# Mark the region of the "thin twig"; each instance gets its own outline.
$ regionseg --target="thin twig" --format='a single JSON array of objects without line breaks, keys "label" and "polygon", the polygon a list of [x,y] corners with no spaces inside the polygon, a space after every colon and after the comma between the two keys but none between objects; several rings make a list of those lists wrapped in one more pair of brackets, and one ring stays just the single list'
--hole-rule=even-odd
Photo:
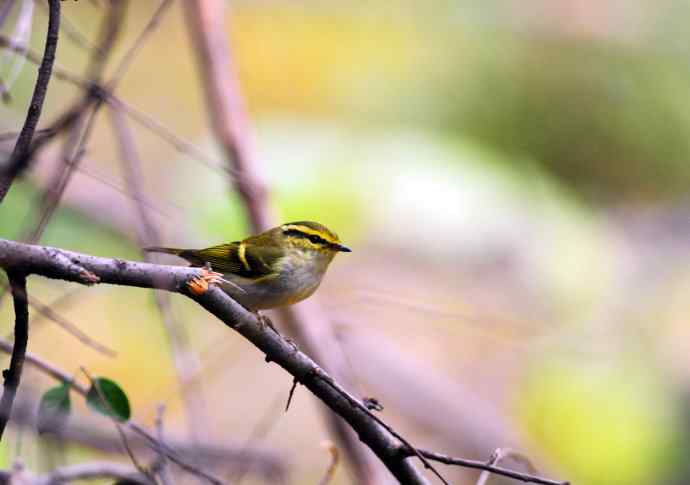
[{"label": "thin twig", "polygon": [[[40,65],[42,59],[41,55],[33,51],[27,46],[16,42],[12,39],[0,34],[0,48],[8,49],[16,54],[23,56],[26,60],[35,64]],[[52,76],[59,80],[67,82],[81,88],[86,89],[89,87],[89,83],[74,73],[61,66],[56,61],[53,65]],[[36,130],[40,132],[44,130]],[[61,17],[62,21],[65,18]]]},{"label": "thin twig", "polygon": [[[182,154],[191,155],[214,171],[219,173],[224,172],[223,163],[207,154],[204,150],[187,140],[174,133],[172,130],[153,117],[142,111],[118,97],[112,94],[107,97],[108,103],[123,111],[132,119],[148,130],[155,134],[168,143]],[[235,170],[226,170],[229,176],[234,178]]]},{"label": "thin twig", "polygon": [[82,331],[79,327],[56,312],[49,306],[42,303],[34,297],[30,297],[29,302],[30,306],[35,309],[41,314],[58,325],[85,345],[108,357],[117,357],[117,352],[111,348],[97,341]]},{"label": "thin twig", "polygon": [[225,152],[228,162],[226,166],[233,172],[232,184],[245,204],[249,220],[255,232],[259,232],[270,227],[273,216],[267,203],[268,193],[261,176],[257,173],[259,166],[256,161],[244,103],[239,86],[239,81],[232,57],[227,45],[227,40],[223,22],[224,17],[223,12],[225,5],[217,0],[206,0],[199,2],[189,2],[185,4],[188,13],[187,18],[192,39],[195,45],[200,71],[204,81],[208,110],[211,120],[211,127]]},{"label": "thin twig", "polygon": [[112,77],[109,83],[109,87],[112,88],[118,84],[126,72],[136,55],[143,46],[147,37],[153,33],[158,26],[164,14],[172,4],[172,0],[162,0],[158,7],[150,19],[133,44],[123,57],[115,73]]},{"label": "thin twig", "polygon": [[[525,455],[508,448],[498,448],[493,453],[490,459],[487,463],[489,465],[498,465],[504,458],[511,458],[523,464],[530,473],[536,474],[537,470],[529,459]],[[491,470],[483,470],[477,480],[476,485],[485,485],[491,476]]]},{"label": "thin twig", "polygon": [[0,267],[10,270],[21,268],[27,274],[38,274],[49,277],[81,282],[65,264],[64,260],[74,261],[97,276],[100,283],[105,283],[150,288],[154,287],[171,291],[181,291],[251,342],[266,355],[267,359],[281,366],[350,425],[401,483],[424,484],[425,480],[409,462],[408,458],[418,456],[424,464],[429,460],[483,470],[524,481],[549,485],[565,485],[569,482],[555,481],[490,465],[484,462],[455,458],[442,454],[416,448],[391,427],[370,411],[362,401],[353,396],[322,368],[278,333],[266,328],[254,313],[248,311],[217,287],[211,287],[204,295],[196,296],[187,293],[186,283],[200,273],[197,268],[156,265],[97,257],[69,251],[53,249],[62,253],[64,258],[49,257],[46,248],[0,239]]},{"label": "thin twig", "polygon": [[[185,4],[190,35],[195,47],[199,69],[204,83],[206,103],[212,129],[224,152],[232,189],[238,193],[245,206],[249,222],[255,233],[276,225],[273,212],[268,202],[268,194],[257,155],[239,83],[239,77],[231,51],[228,46],[224,12],[225,4],[220,0],[204,0]],[[281,318],[302,347],[339,379],[351,387],[356,386],[354,376],[349,372],[342,353],[337,351],[336,341],[332,327],[320,310],[314,298],[298,306],[283,309],[280,313]],[[345,424],[331,413],[324,409],[324,416],[327,426],[349,460],[355,481],[361,483],[372,483],[386,480],[385,471],[363,448],[357,438]],[[412,479],[418,482],[424,481],[422,475],[410,466],[405,472],[418,475]]]},{"label": "thin twig", "polygon": [[[92,44],[88,39],[66,16],[62,11],[60,26],[60,28],[63,32],[65,37],[75,45],[83,50],[100,52],[99,47]],[[45,3],[38,1],[39,6],[45,9],[46,7]]]},{"label": "thin twig", "polygon": [[290,390],[289,393],[285,408],[285,409],[286,414],[289,409],[295,390],[298,384],[298,380],[293,378],[293,382]]},{"label": "thin twig", "polygon": [[[223,483],[221,480],[207,473],[183,459],[181,455],[191,454],[203,458],[204,463],[227,465],[232,462],[233,466],[244,468],[248,461],[263,463],[263,474],[267,477],[274,477],[283,476],[285,472],[279,461],[266,453],[244,446],[240,448],[220,447],[209,445],[191,445],[185,440],[171,438],[167,442],[161,441],[134,420],[130,420],[124,425],[138,436],[129,443],[134,448],[148,447],[158,454],[164,456],[181,468],[210,482],[218,485]],[[68,385],[76,392],[85,397],[89,389],[76,381],[70,374],[41,358],[37,356],[27,352],[24,362],[60,382]],[[81,428],[81,434],[78,429],[71,432],[63,429],[63,435],[67,440],[76,441],[83,444],[106,452],[121,451],[121,442],[119,438],[115,441],[102,434],[84,436],[85,429]],[[9,342],[0,338],[0,351],[11,355],[13,345]],[[36,425],[33,420],[22,417],[23,413],[19,413],[18,419],[26,420],[16,424],[23,424]],[[31,406],[31,418],[35,418],[34,413],[35,406]]]},{"label": "thin twig", "polygon": [[25,273],[8,271],[8,276],[12,293],[15,312],[15,337],[11,357],[9,369],[3,371],[4,383],[3,393],[0,402],[0,441],[10,417],[15,396],[19,385],[28,342],[28,298]]},{"label": "thin twig", "polygon": [[50,14],[43,57],[25,121],[10,158],[8,166],[0,175],[0,203],[1,203],[15,178],[27,167],[29,160],[27,156],[30,152],[30,148],[34,133],[40,117],[52,70],[58,39],[60,19],[60,0],[49,0]]},{"label": "thin twig", "polygon": [[[203,295],[197,297],[186,293],[187,281],[199,275],[199,268],[169,266],[101,258],[71,251],[60,250],[66,259],[78,261],[80,265],[98,276],[101,283],[165,289],[171,291],[182,291],[250,341],[272,361],[281,366],[348,423],[383,462],[398,480],[404,483],[419,485],[428,483],[405,456],[406,447],[373,417],[362,403],[354,406],[352,397],[309,357],[295,348],[293,344],[260,323],[256,316],[237,303],[218,287],[212,287]],[[0,267],[11,268],[20,267],[29,273],[76,281],[74,275],[66,271],[58,259],[51,257],[40,247],[0,239]]]},{"label": "thin twig", "polygon": [[[165,141],[182,154],[190,155],[214,171],[220,173],[227,172],[230,177],[234,176],[235,170],[229,167],[223,168],[223,163],[208,154],[202,149],[191,142],[174,133],[171,129],[152,116],[126,102],[103,86],[93,81],[89,81],[59,65],[55,64],[53,68],[53,77],[61,81],[67,82],[83,90],[93,90],[105,98],[106,102],[123,111],[130,118]],[[15,43],[10,39],[0,35],[0,48],[8,48],[18,54],[25,56],[27,60],[36,64],[40,63],[41,57],[26,47]],[[42,138],[52,138],[64,129],[65,122],[61,123],[56,122],[52,127],[36,131]],[[18,133],[13,132],[0,134],[0,140],[17,138]]]},{"label": "thin twig", "polygon": [[129,442],[120,422],[115,417],[115,413],[110,403],[104,394],[100,386],[99,382],[92,378],[91,374],[87,371],[85,367],[81,367],[80,369],[90,382],[92,388],[96,390],[99,398],[104,407],[108,412],[108,417],[116,428],[121,439],[121,441],[132,463],[139,472],[145,476],[149,477],[153,483],[155,483],[155,479],[149,470],[139,463],[129,444]]},{"label": "thin twig", "polygon": [[504,476],[528,483],[535,483],[545,485],[569,485],[569,481],[561,481],[553,480],[537,476],[532,474],[519,472],[501,467],[491,464],[491,460],[485,461],[473,460],[455,457],[427,450],[417,449],[418,452],[428,459],[449,465],[455,465],[467,468],[471,468],[488,471],[495,474]]},{"label": "thin twig", "polygon": [[[90,81],[90,87],[80,100],[58,118],[45,132],[42,136],[38,136],[26,156],[27,166],[44,145],[61,133],[69,130],[73,139],[66,148],[63,166],[59,168],[41,200],[41,210],[38,223],[32,230],[26,232],[29,241],[38,241],[54,212],[74,172],[78,167],[93,129],[96,115],[104,99],[101,89],[97,88],[103,71],[122,26],[125,12],[126,0],[113,0],[101,25],[100,39],[98,52],[94,52],[87,68],[87,77]],[[90,110],[82,132],[81,127],[85,113]]]},{"label": "thin twig", "polygon": [[[198,476],[215,485],[224,485],[223,481],[200,468],[186,461],[172,448],[156,439],[156,437],[142,426],[132,419],[124,424],[132,431],[144,439],[147,445],[157,453],[163,454],[171,461],[183,469],[194,475]],[[26,354],[26,362],[32,365],[43,372],[57,380],[68,385],[82,396],[86,397],[89,389],[75,381],[72,376],[46,361],[34,355]],[[7,353],[12,353],[12,345],[4,340],[0,339],[0,351]]]},{"label": "thin twig", "polygon": [[[135,227],[138,241],[140,247],[158,246],[162,243],[159,231],[144,202],[143,175],[141,169],[141,162],[137,150],[134,136],[126,119],[120,110],[110,107],[109,112],[118,144],[125,180],[135,207],[137,223]],[[171,349],[176,373],[181,387],[199,373],[201,367],[198,357],[192,350],[182,324],[177,319],[172,310],[170,299],[167,293],[155,291],[154,295],[157,307],[162,318]],[[207,433],[206,426],[205,400],[200,392],[182,394],[192,437],[196,440],[203,441]],[[145,260],[151,262],[150,253],[143,252]]]},{"label": "thin twig", "polygon": [[25,239],[32,243],[40,240],[50,220],[54,214],[74,173],[78,167],[85,153],[85,146],[95,125],[96,115],[100,104],[97,100],[93,106],[86,106],[90,109],[86,120],[84,130],[81,132],[81,115],[75,120],[75,124],[71,126],[73,136],[78,142],[68,141],[65,146],[67,151],[64,161],[64,165],[58,168],[53,180],[44,193],[40,203],[40,214],[38,222],[27,234]]}]

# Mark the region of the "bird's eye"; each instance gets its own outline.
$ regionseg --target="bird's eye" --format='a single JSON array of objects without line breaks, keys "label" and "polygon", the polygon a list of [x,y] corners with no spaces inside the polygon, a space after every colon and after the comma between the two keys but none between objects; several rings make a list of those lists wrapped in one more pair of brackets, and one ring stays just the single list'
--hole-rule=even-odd
[{"label": "bird's eye", "polygon": [[314,244],[318,244],[321,242],[321,238],[320,237],[315,235],[312,235],[307,238]]}]

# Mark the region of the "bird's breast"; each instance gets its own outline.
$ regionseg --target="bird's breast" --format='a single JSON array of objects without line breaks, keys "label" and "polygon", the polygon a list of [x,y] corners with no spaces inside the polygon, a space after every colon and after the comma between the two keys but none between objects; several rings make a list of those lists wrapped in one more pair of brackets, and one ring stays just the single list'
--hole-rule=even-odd
[{"label": "bird's breast", "polygon": [[317,254],[313,255],[296,252],[296,254],[288,254],[275,263],[275,274],[254,280],[231,275],[225,277],[243,290],[226,285],[222,287],[229,295],[241,303],[245,307],[256,310],[273,308],[292,304],[300,301],[312,295],[317,289],[328,266],[330,259]]}]

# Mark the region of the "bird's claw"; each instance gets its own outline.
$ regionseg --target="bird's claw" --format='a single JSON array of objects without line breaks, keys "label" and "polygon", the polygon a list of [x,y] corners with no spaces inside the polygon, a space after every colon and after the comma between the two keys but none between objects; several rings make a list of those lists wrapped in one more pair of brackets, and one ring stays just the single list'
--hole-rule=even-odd
[{"label": "bird's claw", "polygon": [[277,329],[270,319],[270,318],[263,314],[259,311],[255,311],[260,327],[264,331],[269,328],[278,336],[282,338],[292,347],[293,353],[298,351],[298,348],[294,341],[288,337],[283,336]]},{"label": "bird's claw", "polygon": [[207,267],[201,268],[201,274],[190,280],[187,284],[189,291],[196,296],[200,296],[204,294],[208,291],[210,285],[217,285],[225,281],[222,274],[213,271]]},{"label": "bird's claw", "polygon": [[274,325],[270,318],[263,314],[259,311],[255,311],[258,321],[262,331],[265,331],[267,327],[271,329],[275,333],[280,336],[280,334]]}]

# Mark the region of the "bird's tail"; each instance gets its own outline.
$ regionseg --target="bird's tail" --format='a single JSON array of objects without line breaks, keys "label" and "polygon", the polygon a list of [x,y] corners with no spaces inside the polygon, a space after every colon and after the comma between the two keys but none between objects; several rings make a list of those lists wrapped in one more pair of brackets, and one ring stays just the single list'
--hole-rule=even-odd
[{"label": "bird's tail", "polygon": [[147,252],[153,252],[169,254],[175,255],[184,259],[185,259],[194,266],[204,266],[205,260],[199,257],[197,250],[175,248],[163,247],[147,247],[142,249]]},{"label": "bird's tail", "polygon": [[185,250],[177,248],[161,247],[147,247],[142,249],[147,252],[153,252],[169,254],[180,256]]}]

